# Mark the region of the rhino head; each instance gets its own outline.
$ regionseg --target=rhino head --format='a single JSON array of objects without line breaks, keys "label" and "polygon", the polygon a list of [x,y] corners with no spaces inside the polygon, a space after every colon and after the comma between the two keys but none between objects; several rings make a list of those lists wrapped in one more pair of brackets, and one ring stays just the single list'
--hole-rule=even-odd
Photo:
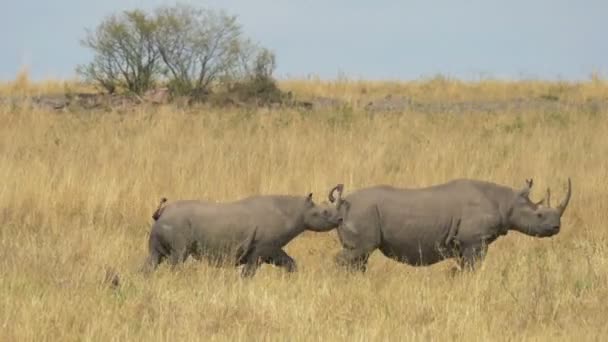
[{"label": "rhino head", "polygon": [[518,231],[527,235],[538,237],[549,237],[559,233],[561,224],[561,218],[568,205],[571,195],[571,182],[568,177],[567,191],[566,195],[562,202],[555,208],[551,208],[550,198],[551,194],[549,188],[545,198],[538,202],[533,202],[528,198],[533,184],[532,180],[526,180],[526,185],[520,190],[516,192],[512,204],[509,217],[509,222],[514,230]]},{"label": "rhino head", "polygon": [[343,218],[336,207],[326,203],[316,204],[312,199],[312,193],[309,193],[305,200],[305,208],[303,218],[304,224],[307,230],[319,232],[324,232],[329,231],[339,226],[342,222]]}]

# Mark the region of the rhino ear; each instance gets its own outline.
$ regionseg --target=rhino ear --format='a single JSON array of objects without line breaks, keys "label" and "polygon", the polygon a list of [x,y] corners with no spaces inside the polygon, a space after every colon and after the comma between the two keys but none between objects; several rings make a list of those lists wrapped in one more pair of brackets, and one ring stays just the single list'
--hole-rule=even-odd
[{"label": "rhino ear", "polygon": [[529,196],[533,182],[531,179],[530,180],[526,180],[526,186],[525,186],[517,192],[518,197],[530,198],[529,197]]},{"label": "rhino ear", "polygon": [[313,194],[311,191],[307,196],[306,200],[309,202],[312,202],[312,198]]}]

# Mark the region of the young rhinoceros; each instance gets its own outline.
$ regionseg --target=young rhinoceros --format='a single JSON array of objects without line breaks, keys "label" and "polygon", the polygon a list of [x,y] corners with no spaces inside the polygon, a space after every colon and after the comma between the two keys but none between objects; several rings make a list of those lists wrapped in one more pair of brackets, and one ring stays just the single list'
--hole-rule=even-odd
[{"label": "young rhinoceros", "polygon": [[199,261],[203,258],[220,263],[229,262],[237,266],[244,265],[241,275],[245,277],[252,277],[262,262],[285,268],[289,272],[296,271],[296,263],[282,248],[295,237],[306,230],[324,232],[336,228],[342,220],[335,206],[327,204],[314,204],[311,193],[305,196],[271,195],[253,196],[229,203],[217,203],[195,200],[186,200],[176,201],[164,206],[167,199],[163,198],[153,217],[155,221],[152,226],[149,238],[149,255],[143,267],[145,273],[152,272],[166,257],[172,266],[184,261],[191,255]]},{"label": "young rhinoceros", "polygon": [[[475,261],[483,259],[489,245],[500,236],[507,234],[508,230],[514,230],[534,237],[550,237],[560,232],[561,218],[571,198],[571,183],[568,177],[567,193],[564,200],[555,208],[550,208],[550,190],[542,201],[534,203],[528,198],[533,180],[527,180],[526,186],[518,190],[505,186],[479,180],[459,179],[446,183],[418,189],[406,189],[383,185],[369,187],[357,190],[342,199],[343,186],[339,185],[330,191],[328,199],[339,207],[344,220],[337,230],[343,248],[335,257],[335,262],[339,265],[365,272],[369,255],[378,248],[384,255],[397,261],[415,266],[431,265],[449,258],[457,258],[461,269],[465,267],[474,269]],[[334,191],[338,191],[338,199],[334,197]]]}]

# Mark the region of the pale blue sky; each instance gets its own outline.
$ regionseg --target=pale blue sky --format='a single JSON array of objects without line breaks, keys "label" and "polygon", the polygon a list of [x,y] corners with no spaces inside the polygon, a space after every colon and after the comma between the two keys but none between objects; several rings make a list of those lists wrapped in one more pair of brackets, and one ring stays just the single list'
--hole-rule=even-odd
[{"label": "pale blue sky", "polygon": [[[501,78],[588,79],[591,72],[599,71],[603,77],[608,76],[608,0],[510,0],[413,1],[301,0],[297,1],[261,0],[183,1],[225,10],[238,16],[246,34],[275,51],[278,63],[276,73],[277,77],[303,77],[312,73],[323,78],[335,78],[340,72],[352,78],[381,79],[415,79],[440,74],[465,79],[475,79],[483,75]],[[33,78],[72,77],[76,65],[90,60],[90,52],[79,45],[85,27],[94,28],[104,16],[118,10],[134,8],[152,8],[160,4],[171,4],[175,1],[147,0],[37,0],[0,0],[0,80],[12,79],[21,65],[28,64]]]}]

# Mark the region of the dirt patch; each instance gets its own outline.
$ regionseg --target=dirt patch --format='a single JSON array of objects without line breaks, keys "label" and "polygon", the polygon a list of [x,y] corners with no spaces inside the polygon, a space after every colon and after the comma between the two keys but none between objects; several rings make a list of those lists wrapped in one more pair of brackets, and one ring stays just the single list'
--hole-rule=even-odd
[{"label": "dirt patch", "polygon": [[350,107],[363,110],[371,114],[412,112],[425,113],[452,113],[456,114],[479,113],[493,113],[509,111],[528,111],[553,112],[575,111],[598,112],[608,111],[608,99],[593,99],[583,102],[568,102],[545,97],[531,98],[520,98],[497,101],[448,101],[420,102],[410,97],[389,95],[384,97],[370,100],[360,99],[350,103],[339,99],[327,97],[315,97],[304,101],[296,100],[291,92],[285,93],[279,92],[275,89],[260,88],[256,91],[246,87],[236,87],[229,92],[197,94],[190,96],[172,96],[168,88],[152,89],[142,96],[122,94],[98,94],[82,93],[58,95],[44,95],[29,97],[20,97],[16,96],[0,98],[0,105],[15,107],[28,106],[56,111],[71,110],[130,110],[144,104],[151,105],[173,104],[182,107],[201,105],[223,108],[253,108],[257,107],[288,108],[303,110],[341,110]]},{"label": "dirt patch", "polygon": [[583,102],[578,102],[558,101],[554,99],[544,97],[534,98],[518,98],[499,101],[451,101],[419,102],[412,98],[387,96],[369,102],[363,106],[364,110],[371,113],[394,112],[403,112],[410,111],[422,113],[452,113],[456,114],[479,113],[493,113],[509,111],[524,111],[557,112],[577,110],[590,111],[596,112],[608,110],[608,98],[604,99],[596,99]]}]

